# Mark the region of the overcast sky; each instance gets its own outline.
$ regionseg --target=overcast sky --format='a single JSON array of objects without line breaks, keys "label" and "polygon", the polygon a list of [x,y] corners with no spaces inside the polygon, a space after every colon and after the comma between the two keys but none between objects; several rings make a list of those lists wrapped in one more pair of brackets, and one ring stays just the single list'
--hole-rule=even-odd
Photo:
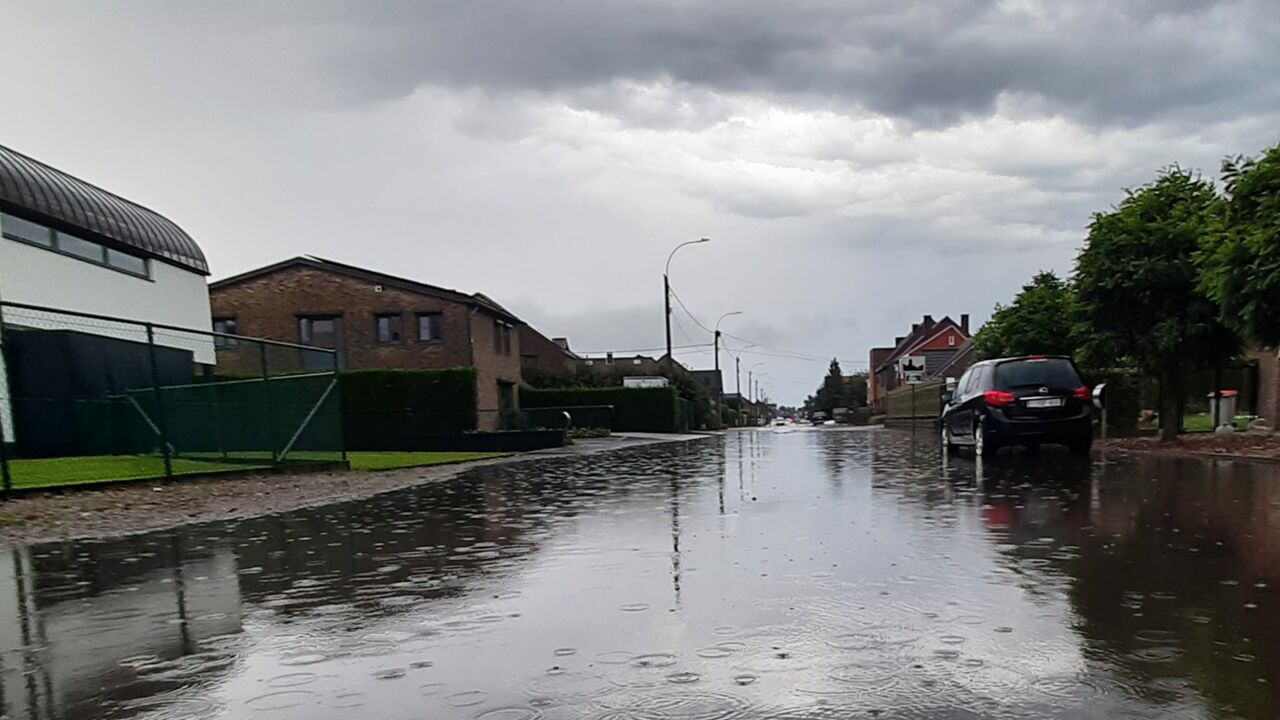
[{"label": "overcast sky", "polygon": [[[705,325],[733,310],[722,329],[765,346],[822,358],[840,357],[846,370],[865,368],[869,346],[889,344],[923,314],[985,317],[1039,268],[1068,272],[1091,215],[1173,161],[1214,175],[1223,155],[1255,152],[1280,140],[1280,23],[1274,0],[1069,0],[669,1],[539,0],[356,3],[321,0],[259,2],[6,0],[0,8],[0,142],[147,205],[176,221],[204,247],[216,278],[299,254],[313,254],[493,297],[549,335],[567,335],[578,351],[650,349],[662,346],[661,270],[678,242],[707,235],[712,243],[683,249],[672,264],[672,283],[692,314]],[[742,365],[760,363],[773,398],[797,403],[819,383],[827,362],[761,356],[747,351]],[[710,337],[680,310],[674,335],[676,345],[709,343]],[[711,366],[709,351],[676,353],[693,366]]]}]

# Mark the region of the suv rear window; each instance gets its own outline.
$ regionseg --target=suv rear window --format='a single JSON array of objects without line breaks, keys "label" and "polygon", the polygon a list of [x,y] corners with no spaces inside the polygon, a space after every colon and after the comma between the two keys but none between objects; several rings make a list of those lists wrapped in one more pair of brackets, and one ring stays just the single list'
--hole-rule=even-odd
[{"label": "suv rear window", "polygon": [[1074,367],[1069,360],[1062,358],[1018,360],[1002,363],[997,366],[995,372],[995,387],[1005,389],[1036,385],[1057,388],[1075,388],[1082,384]]}]

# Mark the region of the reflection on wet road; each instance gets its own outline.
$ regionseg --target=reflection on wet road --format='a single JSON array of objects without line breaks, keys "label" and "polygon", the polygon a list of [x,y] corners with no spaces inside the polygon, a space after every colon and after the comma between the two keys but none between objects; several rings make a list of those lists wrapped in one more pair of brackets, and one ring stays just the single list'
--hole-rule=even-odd
[{"label": "reflection on wet road", "polygon": [[978,468],[971,459],[943,459],[931,432],[809,430],[744,432],[697,443],[477,470],[461,479],[354,503],[116,540],[14,548],[0,564],[0,601],[9,620],[0,631],[0,700],[13,718],[479,718],[505,720],[572,718],[734,720],[740,718],[1274,718],[1280,703],[1280,467],[1161,459],[1089,464],[1045,451],[1041,457],[1003,456]]}]

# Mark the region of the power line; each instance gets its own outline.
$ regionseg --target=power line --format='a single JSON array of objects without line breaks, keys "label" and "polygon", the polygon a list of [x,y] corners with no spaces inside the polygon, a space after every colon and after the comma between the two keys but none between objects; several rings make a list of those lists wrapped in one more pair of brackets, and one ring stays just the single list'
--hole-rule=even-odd
[{"label": "power line", "polygon": [[706,332],[714,334],[715,331],[708,327],[696,318],[688,309],[673,288],[669,288],[672,296],[675,298],[678,304],[690,318],[697,325]]},{"label": "power line", "polygon": [[[633,353],[656,352],[660,351],[665,352],[666,348],[662,347],[646,348],[624,349],[594,350],[575,350],[574,352],[580,355],[603,355],[609,353],[619,354],[628,353]],[[711,346],[710,342],[702,344],[693,344],[678,346],[674,346],[673,350],[682,350],[696,348],[707,348]]]}]

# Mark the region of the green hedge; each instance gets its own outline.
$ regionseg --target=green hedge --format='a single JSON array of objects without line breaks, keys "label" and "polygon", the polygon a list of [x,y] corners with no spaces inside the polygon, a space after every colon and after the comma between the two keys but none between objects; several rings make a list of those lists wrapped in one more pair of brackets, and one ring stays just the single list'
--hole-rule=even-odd
[{"label": "green hedge", "polygon": [[476,372],[471,367],[438,370],[362,370],[342,372],[342,405],[348,448],[361,449],[372,444],[386,444],[378,438],[387,434],[410,436],[458,433],[475,430],[477,424],[476,401]]},{"label": "green hedge", "polygon": [[684,430],[678,410],[678,397],[675,388],[612,388],[549,389],[525,389],[521,391],[520,400],[523,409],[532,410],[538,408],[612,405],[614,410],[611,428],[616,431],[659,432],[676,432]]},{"label": "green hedge", "polygon": [[[1123,436],[1132,435],[1137,432],[1139,414],[1144,404],[1143,394],[1152,395],[1151,404],[1154,408],[1155,386],[1147,393],[1143,392],[1144,379],[1140,371],[1124,368],[1081,368],[1082,379],[1091,389],[1101,383],[1107,383],[1108,405],[1107,409],[1108,433],[1112,436]],[[1094,416],[1096,420],[1101,415],[1095,411]]]}]

